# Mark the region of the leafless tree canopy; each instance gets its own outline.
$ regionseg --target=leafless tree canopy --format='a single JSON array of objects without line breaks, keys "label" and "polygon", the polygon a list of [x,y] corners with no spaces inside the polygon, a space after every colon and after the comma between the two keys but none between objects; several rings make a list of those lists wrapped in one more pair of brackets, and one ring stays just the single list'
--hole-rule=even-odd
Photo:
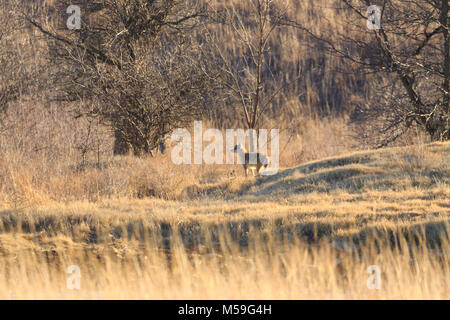
[{"label": "leafless tree canopy", "polygon": [[[243,126],[256,129],[271,121],[285,126],[304,116],[303,110],[310,108],[312,116],[327,114],[338,116],[350,114],[350,121],[363,139],[380,147],[392,143],[412,128],[424,130],[433,141],[450,139],[449,118],[449,67],[448,0],[376,0],[332,0],[326,8],[312,0],[299,2],[293,0],[201,1],[164,0],[34,0],[12,1],[0,0],[1,8],[0,57],[2,65],[0,72],[0,134],[7,126],[1,119],[13,102],[25,94],[29,100],[39,99],[32,90],[43,89],[47,98],[75,112],[76,117],[85,116],[111,129],[115,137],[114,153],[151,154],[171,131],[209,113],[209,119],[219,126]],[[368,6],[374,4],[381,8],[381,30],[369,30],[366,25]],[[81,6],[81,29],[67,29],[67,7],[72,4]],[[26,37],[19,37],[24,31],[28,32]],[[45,44],[44,51],[38,44]]]},{"label": "leafless tree canopy", "polygon": [[7,111],[8,106],[11,102],[15,101],[23,94],[29,93],[32,87],[36,87],[36,83],[32,80],[39,72],[38,67],[33,62],[32,58],[34,55],[32,49],[39,53],[39,48],[33,38],[27,39],[29,41],[18,41],[25,30],[26,24],[19,14],[22,8],[20,1],[12,1],[0,0],[0,22],[1,26],[0,35],[0,127],[0,133],[7,129],[8,125],[1,121]]},{"label": "leafless tree canopy", "polygon": [[233,51],[221,50],[219,34],[211,34],[210,40],[213,46],[212,50],[216,55],[216,59],[222,71],[220,81],[225,90],[224,94],[228,97],[230,104],[236,106],[243,119],[245,124],[248,128],[255,129],[261,125],[265,109],[280,92],[284,87],[282,77],[274,72],[271,62],[275,59],[274,54],[269,45],[276,29],[281,27],[283,22],[286,18],[286,8],[281,1],[265,0],[251,0],[245,8],[241,6],[231,5],[219,9],[218,17],[227,29],[235,35],[238,40],[237,46],[240,52],[237,56]]},{"label": "leafless tree canopy", "polygon": [[[114,153],[125,154],[132,148],[135,154],[150,153],[157,147],[166,134],[170,133],[173,128],[181,126],[194,117],[199,116],[204,108],[209,96],[208,83],[200,50],[194,43],[203,14],[202,8],[182,1],[172,0],[105,0],[101,1],[86,1],[82,6],[83,12],[81,29],[71,31],[55,27],[59,24],[27,17],[28,21],[50,38],[51,58],[56,67],[53,74],[57,100],[72,101],[80,101],[79,113],[99,117],[114,130],[116,141]],[[63,1],[58,4],[63,10],[70,5],[69,1]]]},{"label": "leafless tree canopy", "polygon": [[[432,140],[446,140],[450,139],[449,118],[449,68],[450,64],[448,23],[449,19],[448,0],[418,0],[410,1],[388,0],[377,1],[341,0],[340,10],[346,11],[347,20],[339,22],[347,26],[344,33],[331,30],[338,33],[337,40],[331,40],[330,34],[318,35],[303,27],[301,23],[292,23],[325,46],[330,53],[343,57],[355,71],[375,74],[368,85],[372,97],[369,103],[360,105],[352,114],[353,121],[364,125],[362,131],[365,137],[382,146],[394,141],[414,125],[418,125],[428,133]],[[365,20],[370,16],[366,8],[375,4],[381,8],[381,28],[373,30],[366,28]]]}]

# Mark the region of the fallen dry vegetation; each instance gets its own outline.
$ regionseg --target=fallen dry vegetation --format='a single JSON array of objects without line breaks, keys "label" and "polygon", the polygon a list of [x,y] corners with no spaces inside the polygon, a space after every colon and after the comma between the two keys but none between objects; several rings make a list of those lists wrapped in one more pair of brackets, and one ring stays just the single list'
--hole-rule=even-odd
[{"label": "fallen dry vegetation", "polygon": [[[450,298],[449,226],[450,202],[450,143],[436,143],[425,145],[351,153],[284,169],[276,176],[243,179],[240,174],[224,176],[204,173],[208,178],[187,186],[179,199],[168,200],[156,197],[99,197],[96,201],[80,200],[67,201],[23,202],[21,206],[11,201],[4,201],[0,211],[0,297],[5,298],[82,298],[224,299],[249,298],[297,299],[326,298],[437,299]],[[72,264],[81,268],[81,290],[69,290],[66,285],[67,269]],[[367,267],[375,265],[381,269],[381,289],[372,291],[367,286]],[[192,173],[185,169],[187,177]]]}]

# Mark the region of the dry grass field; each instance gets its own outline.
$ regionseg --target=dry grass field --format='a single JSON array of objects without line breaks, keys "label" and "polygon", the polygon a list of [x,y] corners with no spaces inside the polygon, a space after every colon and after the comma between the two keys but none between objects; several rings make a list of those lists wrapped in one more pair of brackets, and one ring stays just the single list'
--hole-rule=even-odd
[{"label": "dry grass field", "polygon": [[[381,31],[368,31],[365,15],[357,15],[345,5],[357,3],[364,14],[366,1],[317,0],[244,1],[238,0],[167,1],[121,0],[95,1],[82,16],[82,29],[66,31],[66,0],[0,0],[0,235],[0,299],[450,299],[450,142],[438,130],[448,128],[450,56],[443,53],[450,39],[442,22],[449,13],[445,1],[373,1],[391,4]],[[245,177],[242,165],[175,165],[170,156],[175,142],[168,139],[175,128],[185,128],[192,134],[194,121],[201,121],[205,128],[218,128],[224,135],[227,129],[254,128],[279,130],[280,171],[274,176]],[[128,135],[127,148],[115,151],[125,131]],[[151,153],[160,142],[166,143],[166,153]],[[269,20],[262,19],[260,5],[266,3]],[[167,2],[174,10],[161,16]],[[249,122],[249,109],[258,120]],[[386,30],[392,46],[384,42]],[[199,72],[197,84],[191,71]],[[193,91],[186,96],[185,85]]]},{"label": "dry grass field", "polygon": [[[82,198],[76,192],[76,181],[71,176],[61,176],[48,184],[61,188],[59,196],[54,190],[45,190],[36,178],[28,180],[21,170],[14,172],[16,179],[9,187],[22,192],[22,198],[17,199],[3,187],[0,213],[0,299],[26,298],[97,299],[116,298],[147,299],[450,299],[450,262],[447,255],[450,250],[450,143],[434,143],[403,147],[348,153],[282,169],[277,175],[245,179],[241,168],[200,167],[195,170],[163,164],[165,159],[144,159],[120,158],[106,169],[91,168],[77,174],[78,180],[89,179],[93,185],[109,175],[108,171],[120,172],[120,167],[145,168],[138,172],[152,169],[152,162],[158,161],[160,183],[133,196],[117,194],[109,197],[102,188],[92,186],[92,194]],[[81,286],[78,291],[67,288],[67,268],[72,265],[80,266]],[[371,289],[367,286],[369,266],[377,266],[381,272],[379,289]],[[74,187],[73,199],[64,194],[64,188]],[[0,168],[4,173],[11,167],[0,163]],[[27,193],[34,196],[25,199]]]}]

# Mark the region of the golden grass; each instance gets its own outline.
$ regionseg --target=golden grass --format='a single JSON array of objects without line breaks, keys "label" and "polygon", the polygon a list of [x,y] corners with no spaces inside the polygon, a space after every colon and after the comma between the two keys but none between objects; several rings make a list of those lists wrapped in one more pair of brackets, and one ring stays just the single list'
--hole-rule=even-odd
[{"label": "golden grass", "polygon": [[[199,173],[204,175],[191,190],[178,199],[169,200],[156,197],[131,198],[127,196],[114,198],[100,197],[94,202],[88,200],[31,202],[26,206],[14,206],[12,202],[3,202],[0,211],[0,298],[51,298],[212,299],[450,299],[450,263],[447,255],[450,249],[449,229],[450,199],[449,142],[410,147],[351,153],[308,163],[283,170],[276,176],[246,179],[237,175],[222,176],[203,171],[190,171],[181,177],[189,179]],[[66,268],[77,264],[81,270],[81,290],[68,290]],[[381,271],[381,289],[373,290],[367,288],[367,267],[377,265]]]},{"label": "golden grass", "polygon": [[[113,139],[107,129],[97,124],[91,128],[91,138],[85,141],[85,137],[88,124],[86,119],[77,120],[56,106],[51,106],[48,111],[43,105],[38,104],[35,110],[29,110],[29,105],[23,105],[23,113],[26,117],[22,119],[16,114],[11,114],[11,120],[18,118],[19,126],[8,131],[0,137],[0,200],[14,207],[21,208],[36,204],[45,204],[52,201],[62,202],[82,200],[95,201],[102,198],[143,198],[153,196],[169,200],[184,199],[203,193],[237,192],[244,181],[241,167],[197,165],[193,166],[178,166],[172,163],[169,149],[165,155],[159,154],[156,158],[146,157],[138,158],[125,156],[113,158],[112,151]],[[333,118],[315,119],[302,120],[304,131],[297,133],[282,131],[280,135],[280,166],[285,167],[308,161],[338,154],[350,149],[353,142],[348,136],[345,118]],[[80,152],[80,145],[88,144],[88,151],[84,162]],[[37,128],[28,136],[26,135],[28,122]],[[214,125],[204,121],[204,128],[210,128]],[[269,123],[267,128],[273,128]]]},{"label": "golden grass", "polygon": [[[48,103],[40,96],[22,96],[1,116],[7,130],[0,133],[0,298],[57,298],[250,299],[266,298],[279,299],[368,299],[450,299],[449,226],[450,202],[450,143],[421,144],[414,140],[415,146],[355,152],[343,106],[349,109],[366,99],[360,87],[365,77],[344,75],[334,70],[343,68],[338,58],[324,57],[321,49],[312,48],[306,37],[293,29],[279,28],[270,43],[275,65],[287,83],[297,76],[295,70],[301,66],[302,78],[268,111],[264,127],[281,129],[280,158],[282,170],[276,176],[245,179],[241,166],[174,166],[167,155],[154,158],[112,157],[112,138],[107,129],[85,118],[73,119],[65,105]],[[288,15],[315,33],[346,33],[348,26],[340,22],[343,11],[334,9],[333,0],[310,1],[289,1]],[[242,55],[236,37],[228,28],[219,28],[223,49]],[[68,290],[66,268],[77,264],[81,269],[81,290]],[[372,264],[381,268],[381,289],[367,289],[367,269]],[[229,108],[232,117],[222,116],[217,124],[220,128],[241,126],[235,108]],[[27,65],[36,66],[43,64],[45,47],[38,49],[33,40],[33,57]],[[344,116],[318,119],[319,109],[331,109]],[[23,43],[39,34],[34,28],[29,35],[21,29],[20,50],[25,53]],[[244,2],[217,0],[212,3],[231,3],[245,7]]]}]

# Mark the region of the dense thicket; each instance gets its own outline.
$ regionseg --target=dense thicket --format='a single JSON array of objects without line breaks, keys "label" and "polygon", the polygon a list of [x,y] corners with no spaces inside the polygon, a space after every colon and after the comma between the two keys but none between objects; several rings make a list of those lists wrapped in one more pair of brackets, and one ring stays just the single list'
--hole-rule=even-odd
[{"label": "dense thicket", "polygon": [[[268,126],[276,123],[276,127],[302,131],[300,124],[304,117],[331,115],[337,117],[349,114],[361,137],[377,145],[393,142],[409,130],[418,128],[427,132],[432,140],[449,139],[448,56],[448,3],[444,0],[415,0],[409,5],[396,0],[384,1],[382,26],[381,30],[368,30],[366,24],[368,2],[337,0],[331,1],[213,0],[209,1],[103,0],[80,2],[82,9],[82,26],[80,30],[67,30],[66,25],[68,1],[1,1],[3,29],[0,40],[2,63],[0,105],[5,115],[7,106],[20,96],[57,101],[79,116],[95,118],[111,129],[116,141],[114,153],[125,153],[131,150],[136,154],[152,152],[175,127],[188,125],[193,118],[207,118],[217,127]],[[258,31],[269,32],[260,55],[251,51],[258,46]],[[265,29],[259,29],[261,8],[267,8]],[[245,115],[253,110],[258,110],[258,124]]]}]

